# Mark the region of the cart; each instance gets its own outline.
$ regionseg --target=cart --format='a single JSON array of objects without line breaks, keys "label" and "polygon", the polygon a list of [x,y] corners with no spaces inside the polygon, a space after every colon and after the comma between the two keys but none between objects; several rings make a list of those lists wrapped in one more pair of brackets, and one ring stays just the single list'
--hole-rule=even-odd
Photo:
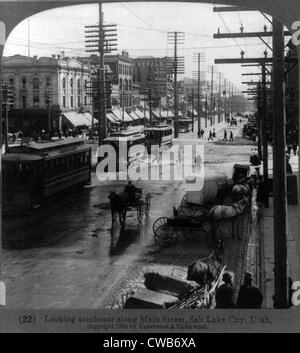
[{"label": "cart", "polygon": [[188,218],[184,216],[180,215],[171,218],[165,217],[161,217],[156,220],[153,225],[153,231],[155,242],[159,245],[163,247],[169,247],[174,244],[178,242],[179,238],[183,238],[189,241],[193,240],[197,237],[204,236],[209,249],[215,249],[216,242],[211,233],[211,228],[210,221],[208,217],[207,212],[200,217]]},{"label": "cart", "polygon": [[131,211],[135,212],[136,210],[137,218],[138,222],[141,223],[144,215],[147,217],[149,216],[151,204],[151,197],[150,193],[147,193],[143,198],[142,189],[140,188],[136,188],[134,199],[126,202],[126,207],[124,219],[124,225],[126,221],[126,215],[127,211]]},{"label": "cart", "polygon": [[186,177],[185,182],[185,186],[186,192],[183,198],[179,207],[180,212],[185,216],[189,218],[193,218],[205,215],[210,208],[215,205],[219,189],[228,182],[228,177],[219,175],[218,177],[214,176],[208,176],[204,179],[199,177],[194,176]]}]

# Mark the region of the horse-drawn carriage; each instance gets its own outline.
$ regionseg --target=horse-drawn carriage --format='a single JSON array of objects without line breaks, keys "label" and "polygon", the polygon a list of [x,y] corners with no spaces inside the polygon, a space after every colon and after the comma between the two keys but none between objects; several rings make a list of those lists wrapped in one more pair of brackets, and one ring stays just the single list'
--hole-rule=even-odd
[{"label": "horse-drawn carriage", "polygon": [[220,255],[218,249],[206,258],[195,261],[188,266],[186,271],[178,268],[176,277],[174,274],[175,267],[170,275],[165,275],[155,272],[148,272],[144,274],[144,286],[138,287],[134,292],[126,294],[125,298],[122,296],[122,303],[121,307],[125,309],[210,309],[215,308],[215,294],[222,281],[223,274],[226,268]]},{"label": "horse-drawn carriage", "polygon": [[143,190],[140,188],[135,188],[134,194],[131,196],[124,192],[118,194],[112,190],[109,195],[111,212],[112,214],[112,225],[115,219],[115,215],[118,213],[119,217],[119,221],[122,226],[125,226],[127,212],[136,212],[137,219],[139,223],[141,223],[144,215],[148,218],[149,214],[151,205],[151,196],[149,192],[143,197]]},{"label": "horse-drawn carriage", "polygon": [[[153,231],[155,242],[161,246],[169,246],[177,242],[180,236],[188,240],[193,240],[198,235],[204,234],[208,248],[214,248],[217,239],[216,235],[221,226],[221,222],[229,220],[232,224],[232,237],[235,237],[235,229],[240,217],[248,207],[251,189],[246,182],[249,177],[249,167],[246,165],[241,165],[235,164],[233,170],[233,178],[230,179],[225,176],[209,176],[203,180],[196,177],[186,177],[186,192],[178,209],[174,208],[174,217],[161,217],[156,220],[153,225]],[[239,229],[237,229],[237,237],[240,238]]]}]

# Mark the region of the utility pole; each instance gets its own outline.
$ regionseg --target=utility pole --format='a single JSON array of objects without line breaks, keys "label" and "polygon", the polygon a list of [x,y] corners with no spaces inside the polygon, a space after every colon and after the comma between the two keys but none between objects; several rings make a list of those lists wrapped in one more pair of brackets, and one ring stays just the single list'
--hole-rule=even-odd
[{"label": "utility pole", "polygon": [[196,80],[197,80],[197,107],[198,127],[198,135],[200,134],[201,126],[201,116],[202,112],[201,99],[202,94],[201,89],[201,81],[203,81],[201,75],[201,64],[204,60],[204,54],[199,52],[194,54],[194,58],[193,58],[197,63],[197,70],[198,71],[194,72]]},{"label": "utility pole", "polygon": [[180,74],[184,73],[184,57],[178,57],[177,52],[177,48],[178,44],[184,44],[184,32],[179,32],[176,31],[172,32],[168,32],[168,44],[173,44],[174,46],[174,56],[172,60],[169,63],[168,69],[173,73],[174,77],[174,82],[173,86],[174,94],[174,136],[176,138],[178,138],[179,133],[178,124],[178,96],[177,79],[177,75]]},{"label": "utility pole", "polygon": [[219,87],[218,102],[218,123],[222,122],[221,121],[221,73],[219,73]]},{"label": "utility pole", "polygon": [[208,98],[207,93],[206,91],[205,98],[205,128],[207,128],[208,112]]},{"label": "utility pole", "polygon": [[104,25],[103,21],[102,2],[99,2],[99,25],[93,25],[85,26],[86,42],[85,46],[87,52],[99,53],[99,57],[94,65],[97,67],[97,82],[93,83],[94,94],[96,90],[98,98],[93,94],[94,99],[97,103],[98,117],[99,117],[98,126],[99,146],[103,143],[103,139],[106,137],[107,133],[106,106],[106,83],[104,59],[104,54],[117,50],[116,37],[116,24],[108,24]]},{"label": "utility pole", "polygon": [[274,270],[275,284],[274,307],[283,309],[288,307],[288,286],[287,263],[287,203],[286,158],[285,154],[286,146],[286,137],[285,126],[286,122],[285,93],[284,52],[284,29],[282,24],[273,17],[273,142],[273,163],[274,177],[273,181],[274,209],[273,213],[274,229],[274,258],[275,268]]},{"label": "utility pole", "polygon": [[259,160],[261,161],[262,159],[262,115],[263,117],[262,110],[262,87],[261,83],[259,83],[257,89],[257,121],[258,137],[257,135],[258,140],[257,144]]},{"label": "utility pole", "polygon": [[102,145],[103,141],[107,134],[106,127],[106,106],[105,83],[105,78],[104,55],[104,34],[103,21],[102,2],[99,2],[99,49],[100,69],[99,67],[100,73],[100,81],[99,85],[100,91],[100,96],[99,117],[99,132],[98,130],[99,141],[98,139],[99,146]]},{"label": "utility pole", "polygon": [[192,96],[191,100],[192,98],[191,104],[192,102],[192,132],[194,132],[194,87],[192,90]]},{"label": "utility pole", "polygon": [[[2,138],[2,115],[3,117],[2,110],[2,89],[0,89],[0,281],[2,281],[2,147],[3,143]],[[2,87],[2,71],[3,73],[2,66],[2,61],[0,58],[0,84]],[[4,45],[6,43],[0,43],[0,57],[1,59],[3,55]]]},{"label": "utility pole", "polygon": [[210,123],[211,127],[214,123],[214,105],[213,107],[214,99],[213,94],[214,90],[213,92],[214,86],[214,68],[212,64],[211,71],[211,95],[210,99],[211,103],[210,102],[211,107],[210,108],[211,112]]},{"label": "utility pole", "polygon": [[263,166],[264,188],[264,205],[265,207],[269,207],[269,202],[268,181],[268,148],[267,127],[267,107],[266,86],[266,68],[264,64],[262,64],[262,134],[263,156]]},{"label": "utility pole", "polygon": [[224,79],[224,119],[226,123],[226,107],[227,109],[226,101],[227,103],[226,94],[227,94],[226,89],[226,79]]}]

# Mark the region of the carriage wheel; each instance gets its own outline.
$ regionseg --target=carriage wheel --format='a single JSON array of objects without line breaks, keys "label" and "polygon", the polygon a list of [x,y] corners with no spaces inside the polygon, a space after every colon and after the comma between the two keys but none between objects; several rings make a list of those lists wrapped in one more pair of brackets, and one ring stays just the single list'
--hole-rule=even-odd
[{"label": "carriage wheel", "polygon": [[158,245],[166,247],[170,246],[172,242],[172,238],[170,232],[170,228],[167,223],[168,223],[168,218],[166,217],[160,217],[154,222],[153,227],[154,238],[156,242]]},{"label": "carriage wheel", "polygon": [[151,204],[151,197],[150,193],[147,193],[145,199],[145,216],[148,217],[149,215]]},{"label": "carriage wheel", "polygon": [[180,209],[184,216],[192,218],[196,213],[197,211],[197,207],[194,205],[190,204],[187,200],[187,196],[185,195],[182,200],[181,204],[180,205]]},{"label": "carriage wheel", "polygon": [[139,205],[137,208],[137,219],[140,224],[142,221],[144,210],[142,205]]}]

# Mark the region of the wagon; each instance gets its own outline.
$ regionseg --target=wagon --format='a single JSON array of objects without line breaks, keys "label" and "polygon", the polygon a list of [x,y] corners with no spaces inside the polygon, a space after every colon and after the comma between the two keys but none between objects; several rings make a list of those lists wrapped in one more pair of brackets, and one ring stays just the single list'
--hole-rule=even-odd
[{"label": "wagon", "polygon": [[153,225],[153,231],[155,242],[159,245],[163,247],[168,247],[178,242],[179,238],[182,237],[188,241],[193,240],[198,236],[204,236],[207,244],[208,248],[213,249],[215,246],[215,241],[210,232],[211,228],[209,220],[207,214],[203,214],[202,216],[198,217],[194,217],[193,219],[178,215],[178,216],[169,218],[167,217],[161,217],[156,220]]},{"label": "wagon", "polygon": [[216,203],[218,192],[222,185],[226,184],[228,180],[227,176],[220,175],[218,176],[208,176],[204,179],[199,177],[193,176],[186,177],[185,182],[185,187],[186,191],[185,195],[182,200],[179,208],[181,213],[188,218],[192,218],[200,216],[206,213],[208,209]]},{"label": "wagon", "polygon": [[151,204],[151,197],[150,193],[147,193],[143,198],[143,193],[141,188],[136,188],[134,199],[132,200],[127,201],[126,205],[126,209],[125,213],[124,222],[125,224],[126,218],[126,212],[129,211],[136,211],[137,219],[139,223],[141,223],[143,218],[143,216],[148,217],[149,215]]},{"label": "wagon", "polygon": [[[223,262],[220,262],[220,266],[217,270],[216,276],[212,282],[200,285],[193,281],[185,280],[186,274],[182,269],[173,267],[172,275],[166,275],[155,272],[148,272],[144,274],[144,286],[136,288],[134,291],[131,291],[122,296],[122,305],[117,305],[124,309],[213,309],[216,303],[215,296],[218,288],[222,282],[222,278],[226,267]],[[179,276],[174,277],[173,273],[175,270],[183,273]],[[213,260],[214,253],[213,253],[206,259],[212,258]]]}]

